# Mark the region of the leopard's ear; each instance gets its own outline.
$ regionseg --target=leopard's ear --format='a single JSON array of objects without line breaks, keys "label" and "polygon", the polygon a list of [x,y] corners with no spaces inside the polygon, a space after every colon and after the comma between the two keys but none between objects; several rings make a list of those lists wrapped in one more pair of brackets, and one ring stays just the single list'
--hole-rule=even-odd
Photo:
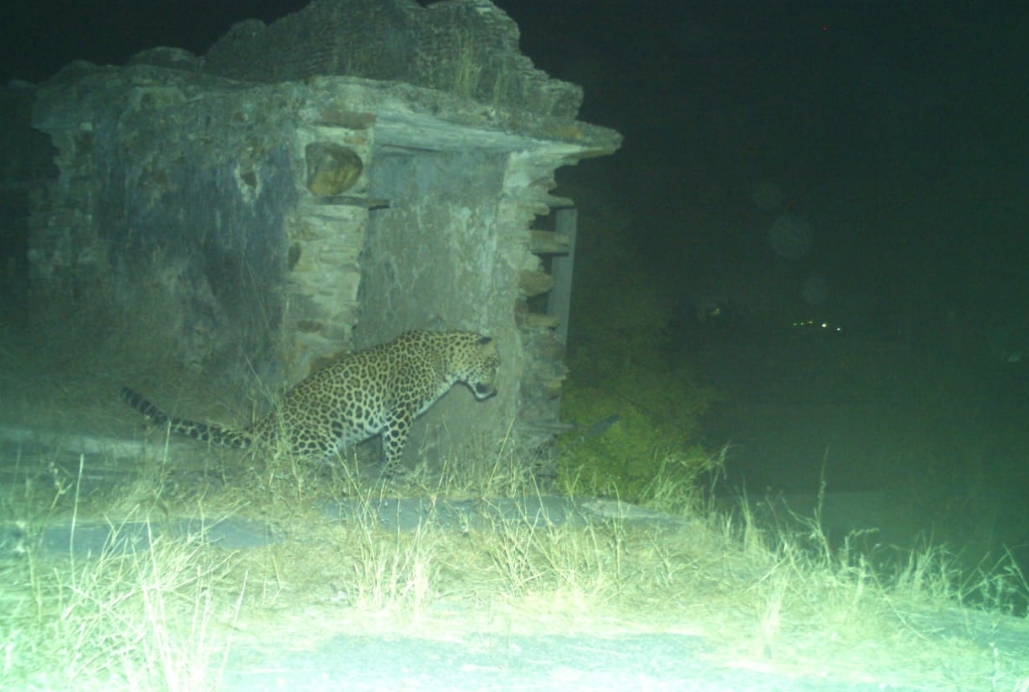
[{"label": "leopard's ear", "polygon": [[489,344],[493,342],[493,338],[488,336],[484,336],[480,335],[479,344],[483,346]]}]

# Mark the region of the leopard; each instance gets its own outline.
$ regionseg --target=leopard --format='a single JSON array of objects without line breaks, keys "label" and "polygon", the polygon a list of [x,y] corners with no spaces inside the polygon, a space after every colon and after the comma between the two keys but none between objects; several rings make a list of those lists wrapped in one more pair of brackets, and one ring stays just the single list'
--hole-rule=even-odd
[{"label": "leopard", "polygon": [[213,445],[238,449],[280,448],[284,442],[288,450],[300,457],[315,457],[326,462],[347,447],[381,435],[384,476],[400,475],[402,456],[413,422],[458,382],[466,384],[479,401],[496,395],[500,359],[495,338],[473,332],[410,330],[388,342],[338,356],[296,384],[269,413],[249,427],[237,428],[170,416],[133,389],[122,387],[121,398],[154,425],[165,426],[170,432]]}]

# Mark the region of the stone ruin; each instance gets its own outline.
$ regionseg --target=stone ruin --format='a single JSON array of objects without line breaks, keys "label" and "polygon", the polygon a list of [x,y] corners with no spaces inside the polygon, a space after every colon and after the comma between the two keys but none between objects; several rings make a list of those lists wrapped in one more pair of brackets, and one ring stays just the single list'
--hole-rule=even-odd
[{"label": "stone ruin", "polygon": [[247,388],[280,391],[302,378],[325,357],[380,342],[410,328],[476,330],[498,338],[503,360],[499,396],[477,407],[470,393],[457,387],[423,418],[408,450],[438,456],[471,439],[512,442],[534,450],[557,430],[575,224],[574,203],[551,195],[556,168],[614,152],[621,142],[617,132],[576,121],[582,90],[549,77],[518,52],[518,28],[509,17],[486,0],[451,0],[423,8],[411,0],[315,0],[311,5],[268,26],[254,19],[237,24],[202,57],[168,47],[148,50],[121,67],[73,63],[43,85],[11,85],[3,91],[17,104],[26,135],[16,164],[3,167],[5,189],[22,189],[23,224],[5,232],[24,241],[25,253],[4,275],[27,274],[34,313],[91,306],[116,316],[160,308],[161,322],[183,367]]}]

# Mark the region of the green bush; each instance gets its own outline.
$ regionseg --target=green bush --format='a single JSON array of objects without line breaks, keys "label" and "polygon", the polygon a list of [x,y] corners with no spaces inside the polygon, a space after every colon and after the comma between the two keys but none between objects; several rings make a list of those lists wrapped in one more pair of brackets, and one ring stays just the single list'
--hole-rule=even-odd
[{"label": "green bush", "polygon": [[652,368],[612,344],[598,344],[593,355],[581,350],[570,363],[571,375],[565,386],[562,401],[562,417],[576,427],[562,438],[558,469],[559,483],[568,492],[614,496],[630,502],[646,502],[655,499],[656,481],[678,483],[695,480],[699,473],[710,469],[711,457],[699,445],[700,417],[719,396],[713,390],[696,385],[687,374]]},{"label": "green bush", "polygon": [[670,367],[667,328],[679,303],[677,284],[661,283],[640,249],[640,228],[629,215],[590,185],[572,185],[565,192],[581,202],[574,291],[572,295],[569,376],[562,389],[562,418],[576,427],[561,439],[557,473],[562,487],[568,492],[612,496],[631,502],[667,502],[669,489],[695,485],[702,470],[710,470],[713,457],[700,447],[700,417],[719,396],[712,390],[697,385],[683,367]]}]

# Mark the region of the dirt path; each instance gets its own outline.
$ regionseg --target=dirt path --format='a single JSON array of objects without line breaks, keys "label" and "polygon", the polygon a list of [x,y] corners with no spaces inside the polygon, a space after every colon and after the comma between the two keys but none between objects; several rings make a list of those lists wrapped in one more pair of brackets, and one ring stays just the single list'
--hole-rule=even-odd
[{"label": "dirt path", "polygon": [[847,682],[813,675],[796,677],[768,671],[720,665],[709,660],[707,644],[700,637],[669,634],[644,634],[614,637],[541,635],[537,636],[477,637],[446,641],[401,637],[335,637],[315,651],[267,653],[239,649],[230,656],[223,680],[222,690],[248,692],[289,689],[315,691],[344,690],[526,690],[611,691],[648,690],[690,690],[698,692],[867,692],[889,690],[904,692],[927,689],[921,686],[894,686],[871,682]]}]

